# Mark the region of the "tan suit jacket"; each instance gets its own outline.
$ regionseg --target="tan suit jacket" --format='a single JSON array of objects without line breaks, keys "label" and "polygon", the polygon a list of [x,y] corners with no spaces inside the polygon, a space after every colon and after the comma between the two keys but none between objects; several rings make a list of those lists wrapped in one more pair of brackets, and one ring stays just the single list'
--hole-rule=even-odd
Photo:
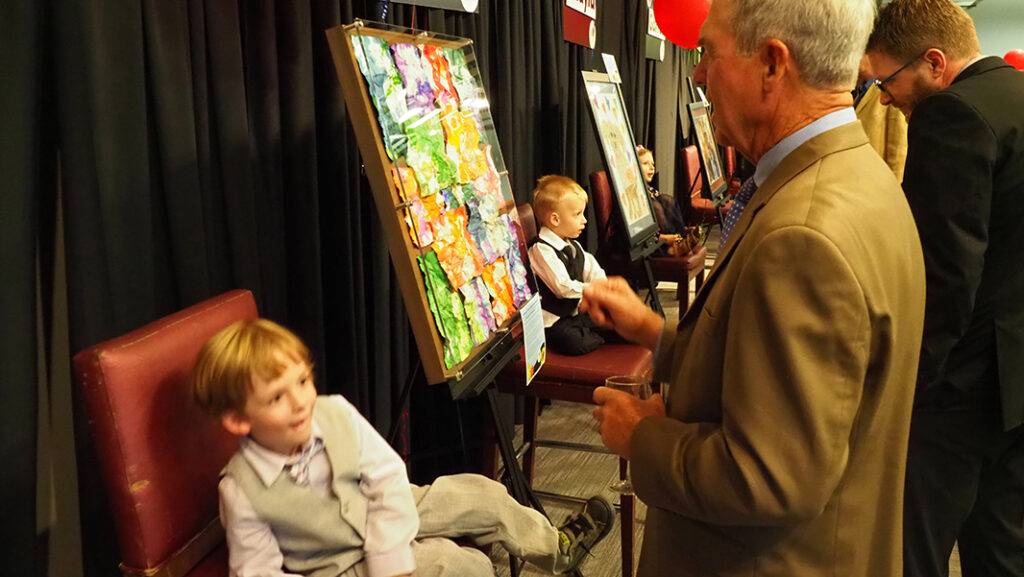
[{"label": "tan suit jacket", "polygon": [[824,132],[797,148],[767,177],[734,227],[730,241],[679,326],[674,344],[662,344],[656,369],[671,368],[668,418],[648,417],[639,423],[631,442],[633,479],[639,496],[649,507],[640,576],[800,576],[887,577],[901,574],[902,495],[909,422],[923,321],[924,269],[918,235],[906,201],[895,178],[868,143],[859,121]]},{"label": "tan suit jacket", "polygon": [[885,161],[898,179],[902,183],[908,147],[908,123],[902,112],[893,106],[883,105],[880,100],[881,90],[873,84],[860,100],[855,110],[857,116],[861,121],[870,144]]}]

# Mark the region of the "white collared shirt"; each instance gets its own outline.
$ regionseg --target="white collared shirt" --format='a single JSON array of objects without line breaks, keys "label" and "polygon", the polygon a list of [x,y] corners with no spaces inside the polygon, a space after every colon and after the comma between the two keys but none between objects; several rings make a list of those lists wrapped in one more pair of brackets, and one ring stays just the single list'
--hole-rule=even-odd
[{"label": "white collared shirt", "polygon": [[[542,225],[537,237],[547,242],[537,242],[530,247],[528,252],[530,265],[534,272],[558,298],[581,298],[583,290],[593,280],[606,278],[605,271],[591,254],[583,251],[584,258],[583,281],[576,281],[571,278],[566,267],[557,255],[568,243],[574,251],[580,249],[561,238],[547,227]],[[560,319],[556,314],[543,310],[544,327],[549,327]],[[578,314],[578,305],[573,314]]]},{"label": "white collared shirt", "polygon": [[[354,438],[344,440],[344,446],[359,453],[360,490],[367,499],[367,523],[363,548],[370,577],[383,577],[411,573],[415,568],[411,544],[419,529],[419,518],[413,501],[404,462],[386,441],[346,399],[338,394],[320,398],[319,402],[334,402],[345,411],[355,431]],[[251,503],[237,482],[228,475],[221,479],[219,487],[221,520],[225,527],[229,549],[230,573],[232,577],[290,577],[294,575],[283,571],[283,555],[270,526],[258,517]],[[265,448],[249,437],[240,439],[239,451],[266,485],[272,484],[299,455],[283,455]],[[332,470],[326,451],[322,451],[311,459],[309,470],[309,489],[324,497],[330,497]],[[311,437],[305,446],[324,436],[322,430],[314,419]],[[401,498],[387,498],[396,494]]]},{"label": "white collared shirt", "polygon": [[856,113],[851,106],[828,114],[819,118],[784,138],[766,152],[757,163],[753,178],[759,188],[767,178],[788,155],[805,142],[829,130],[857,121]]}]

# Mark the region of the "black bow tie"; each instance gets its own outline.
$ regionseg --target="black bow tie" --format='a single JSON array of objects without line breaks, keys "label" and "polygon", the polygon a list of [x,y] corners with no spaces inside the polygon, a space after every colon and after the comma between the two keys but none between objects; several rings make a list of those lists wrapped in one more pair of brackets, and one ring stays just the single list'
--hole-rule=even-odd
[{"label": "black bow tie", "polygon": [[571,244],[567,242],[563,248],[559,252],[566,257],[567,260],[571,261],[574,257],[574,252]]}]

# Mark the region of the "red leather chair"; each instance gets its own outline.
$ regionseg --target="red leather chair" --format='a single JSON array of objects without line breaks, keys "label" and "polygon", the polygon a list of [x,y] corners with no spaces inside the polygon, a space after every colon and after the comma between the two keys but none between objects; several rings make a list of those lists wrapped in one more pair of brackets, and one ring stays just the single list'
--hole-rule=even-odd
[{"label": "red leather chair", "polygon": [[[626,241],[620,237],[616,221],[613,217],[613,204],[612,195],[606,172],[602,170],[590,173],[589,178],[597,223],[598,237],[598,250],[596,256],[599,262],[608,274],[621,276],[636,283],[647,283],[647,278],[641,261],[632,261],[629,256]],[[655,279],[677,283],[677,298],[680,304],[679,314],[685,313],[689,295],[689,279],[696,278],[697,289],[701,286],[703,281],[707,251],[705,247],[700,246],[689,254],[682,256],[653,256],[649,259]]]},{"label": "red leather chair", "polygon": [[736,155],[735,148],[727,145],[724,149],[724,161],[725,179],[728,184],[726,192],[728,196],[733,197],[737,194],[742,184],[741,179],[735,175],[736,171]]},{"label": "red leather chair", "polygon": [[[690,145],[681,149],[682,163],[682,176],[681,185],[688,188],[689,205],[681,207],[688,223],[705,225],[720,224],[717,211],[711,199],[705,197],[704,192],[706,185],[703,175],[700,170],[700,158],[696,145]],[[723,218],[728,212],[732,201],[730,199],[722,209]],[[677,195],[677,199],[687,197]]]},{"label": "red leather chair", "polygon": [[215,332],[236,321],[258,317],[252,293],[238,289],[203,302],[76,354],[74,365],[95,442],[102,475],[111,506],[122,558],[121,571],[127,576],[194,577],[227,577],[228,571],[224,533],[218,515],[218,474],[236,448],[237,440],[194,404],[189,385],[190,371],[198,350]]},{"label": "red leather chair", "polygon": [[[535,459],[535,446],[543,442],[536,439],[539,398],[593,404],[592,396],[594,388],[603,385],[607,377],[628,374],[651,374],[652,352],[644,347],[632,344],[605,344],[597,350],[582,356],[565,356],[548,350],[545,363],[530,385],[526,386],[524,354],[520,355],[500,372],[496,380],[499,390],[523,396],[527,401],[524,413],[523,439],[526,449],[523,455],[523,471],[532,485]],[[632,576],[634,568],[635,496],[628,495],[621,498],[622,575],[627,577]],[[537,229],[532,209],[528,203],[518,206],[523,235],[519,240],[524,262],[528,267],[527,241],[536,237]],[[625,478],[626,461],[620,459],[620,478]],[[603,447],[593,447],[600,452],[604,452]]]}]

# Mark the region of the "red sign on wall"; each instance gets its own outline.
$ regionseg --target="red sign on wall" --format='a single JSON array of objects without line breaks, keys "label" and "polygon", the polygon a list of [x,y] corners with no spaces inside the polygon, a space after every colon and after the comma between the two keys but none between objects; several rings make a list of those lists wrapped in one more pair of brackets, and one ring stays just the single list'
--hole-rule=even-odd
[{"label": "red sign on wall", "polygon": [[564,39],[569,42],[575,43],[593,49],[596,45],[596,0],[566,0],[563,9],[563,17]]}]

